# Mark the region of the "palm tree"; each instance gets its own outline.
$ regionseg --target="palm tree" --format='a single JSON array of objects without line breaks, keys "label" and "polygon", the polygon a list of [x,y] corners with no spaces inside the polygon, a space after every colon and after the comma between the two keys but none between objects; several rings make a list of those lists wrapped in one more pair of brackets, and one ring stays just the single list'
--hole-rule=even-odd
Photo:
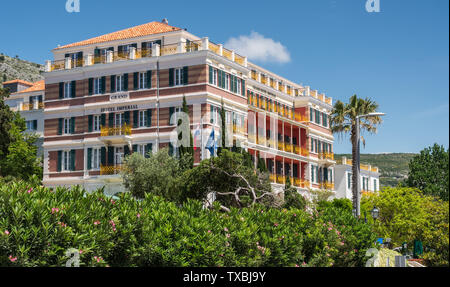
[{"label": "palm tree", "polygon": [[[382,120],[380,116],[363,117],[361,118],[358,117],[376,112],[378,108],[378,104],[370,99],[369,98],[363,99],[357,97],[357,95],[354,95],[350,98],[349,103],[344,103],[338,100],[335,104],[331,116],[331,129],[333,133],[337,133],[340,135],[350,133],[350,138],[352,145],[352,163],[358,162],[357,158],[359,155],[359,143],[357,133],[357,120],[359,119],[361,131],[366,131],[373,134],[377,132],[377,125],[382,123]],[[359,216],[360,213],[359,206],[358,184],[352,184],[353,207]],[[357,183],[357,168],[358,168],[356,164],[352,164],[352,182]],[[361,137],[364,146],[365,145],[365,141],[363,137]]]}]

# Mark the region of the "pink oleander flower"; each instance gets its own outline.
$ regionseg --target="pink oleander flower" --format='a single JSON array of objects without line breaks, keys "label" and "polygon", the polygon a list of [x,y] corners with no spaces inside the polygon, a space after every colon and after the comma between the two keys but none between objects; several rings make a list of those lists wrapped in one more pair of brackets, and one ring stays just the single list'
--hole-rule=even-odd
[{"label": "pink oleander flower", "polygon": [[224,254],[220,254],[219,256],[224,257]]},{"label": "pink oleander flower", "polygon": [[137,216],[139,218],[142,216],[138,213]]},{"label": "pink oleander flower", "polygon": [[79,252],[79,254],[82,254],[83,252],[84,251],[80,249]]},{"label": "pink oleander flower", "polygon": [[52,208],[52,209],[51,213],[54,214],[59,212],[61,210],[58,208]]},{"label": "pink oleander flower", "polygon": [[293,216],[296,217],[297,216],[294,212]]},{"label": "pink oleander flower", "polygon": [[11,254],[9,257],[9,259],[12,263],[13,262],[17,261],[17,257],[13,257]]},{"label": "pink oleander flower", "polygon": [[11,233],[7,230],[5,230],[4,233],[5,235],[9,235]]},{"label": "pink oleander flower", "polygon": [[306,262],[303,262],[302,264],[303,266],[307,265]]},{"label": "pink oleander flower", "polygon": [[345,243],[344,242],[340,242],[340,244],[342,247]]},{"label": "pink oleander flower", "polygon": [[112,199],[111,202],[114,206],[115,202],[114,199],[113,201]]},{"label": "pink oleander flower", "polygon": [[326,256],[329,257],[330,257],[330,254],[327,253]]},{"label": "pink oleander flower", "polygon": [[211,230],[206,231],[209,233],[211,233]]},{"label": "pink oleander flower", "polygon": [[33,192],[33,188],[30,188],[27,192],[27,193],[31,193],[32,190]]},{"label": "pink oleander flower", "polygon": [[224,231],[227,232],[228,232],[228,230],[225,226]]},{"label": "pink oleander flower", "polygon": [[227,246],[225,247],[227,247],[231,246],[230,245],[229,241],[228,243],[227,241],[225,245]]},{"label": "pink oleander flower", "polygon": [[329,231],[333,230],[333,228],[331,227],[329,227],[328,230]]},{"label": "pink oleander flower", "polygon": [[229,238],[230,238],[230,234],[226,234],[226,237]]},{"label": "pink oleander flower", "polygon": [[100,224],[100,220],[99,222],[98,220],[94,222],[94,225],[96,225]]},{"label": "pink oleander flower", "polygon": [[297,264],[295,264],[295,267],[301,267]]},{"label": "pink oleander flower", "polygon": [[274,223],[274,226],[277,227],[278,225],[278,223]]}]

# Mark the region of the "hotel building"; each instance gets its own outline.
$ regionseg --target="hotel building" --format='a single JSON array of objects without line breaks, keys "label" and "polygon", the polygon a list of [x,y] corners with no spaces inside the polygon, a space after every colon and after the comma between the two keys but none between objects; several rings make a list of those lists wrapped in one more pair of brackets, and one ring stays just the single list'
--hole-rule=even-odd
[{"label": "hotel building", "polygon": [[12,81],[4,82],[3,87],[9,89],[10,95],[5,101],[12,111],[21,113],[19,114],[25,119],[26,125],[26,132],[33,133],[39,136],[39,138],[36,143],[38,150],[37,149],[38,156],[42,156],[43,152],[43,148],[42,147],[44,139],[44,109],[45,87],[44,80],[33,83],[31,83],[21,80],[14,80]]},{"label": "hotel building", "polygon": [[[352,160],[345,157],[342,157],[335,166],[336,180],[336,191],[335,198],[346,198],[352,200]],[[361,194],[366,194],[371,192],[375,192],[379,190],[379,172],[378,167],[373,166],[364,164],[360,164],[360,180],[359,178]]]},{"label": "hotel building", "polygon": [[199,130],[201,135],[195,137],[196,148],[194,157],[196,163],[213,155],[205,146],[212,135],[220,146],[220,110],[223,104],[226,116],[226,145],[243,147],[250,152],[256,165],[258,161],[264,160],[271,174],[271,180],[275,189],[282,189],[287,177],[301,191],[306,193],[310,188],[334,190],[334,177],[333,136],[330,130],[329,115],[332,108],[332,99],[307,86],[303,86],[279,76],[248,61],[246,57],[204,38],[200,38],[182,29],[168,25],[167,19],[138,26],[79,42],[54,48],[54,61],[47,61],[45,77],[44,184],[50,186],[79,184],[90,190],[105,186],[105,192],[112,194],[123,190],[119,173],[125,155],[135,152],[143,154],[167,147],[172,155],[177,155],[176,128],[184,96],[189,107],[189,122],[192,133]]}]

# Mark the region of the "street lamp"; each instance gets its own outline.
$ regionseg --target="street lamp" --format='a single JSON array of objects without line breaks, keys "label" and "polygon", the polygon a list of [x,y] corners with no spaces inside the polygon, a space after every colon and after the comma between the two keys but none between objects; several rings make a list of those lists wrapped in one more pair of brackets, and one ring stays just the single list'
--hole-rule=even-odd
[{"label": "street lamp", "polygon": [[356,164],[357,168],[356,181],[354,184],[356,184],[357,193],[356,198],[357,202],[356,203],[356,217],[360,218],[360,204],[361,196],[360,175],[360,119],[366,117],[370,117],[383,116],[386,114],[384,113],[378,112],[375,112],[367,114],[364,115],[356,116],[356,131],[357,145],[357,149],[356,162],[353,164]]},{"label": "street lamp", "polygon": [[371,214],[374,220],[376,220],[379,216],[379,210],[375,205],[374,208],[371,210]]}]

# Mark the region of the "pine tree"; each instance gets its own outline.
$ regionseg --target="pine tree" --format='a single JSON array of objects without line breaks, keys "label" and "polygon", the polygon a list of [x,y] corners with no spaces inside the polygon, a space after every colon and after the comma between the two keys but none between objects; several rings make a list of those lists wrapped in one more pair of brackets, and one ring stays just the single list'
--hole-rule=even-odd
[{"label": "pine tree", "polygon": [[221,120],[221,145],[218,149],[218,154],[219,156],[222,150],[223,149],[227,149],[226,146],[226,118],[224,105],[223,98],[221,101],[221,108],[220,112]]},{"label": "pine tree", "polygon": [[[190,120],[188,124],[189,125],[189,129],[190,143],[188,147],[184,147],[182,144],[179,149],[180,151],[180,157],[187,157],[187,159],[184,159],[185,164],[184,168],[193,168],[194,158],[193,137],[191,132],[190,129]],[[183,96],[183,99],[182,110],[188,117],[189,118],[189,109],[186,100],[185,96]],[[181,132],[178,137],[179,141],[182,137],[182,132]],[[178,123],[178,126],[182,125],[181,124],[181,119]]]}]

